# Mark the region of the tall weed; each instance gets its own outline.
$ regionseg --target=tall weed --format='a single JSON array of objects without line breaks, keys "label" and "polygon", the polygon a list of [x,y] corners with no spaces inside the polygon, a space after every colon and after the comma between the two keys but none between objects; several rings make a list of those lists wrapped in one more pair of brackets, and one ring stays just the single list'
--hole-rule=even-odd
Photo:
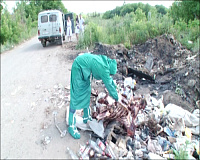
[{"label": "tall weed", "polygon": [[[199,51],[199,46],[198,44],[200,35],[199,28],[199,20],[190,21],[188,24],[182,20],[178,21],[173,25],[172,19],[168,14],[164,15],[156,14],[149,19],[144,18],[144,13],[139,9],[136,13],[132,12],[128,14],[128,13],[123,17],[115,15],[112,19],[103,19],[100,17],[91,17],[87,18],[88,24],[86,27],[83,39],[80,39],[76,48],[89,47],[93,46],[95,42],[99,42],[109,44],[116,44],[123,43],[128,49],[134,44],[142,43],[151,38],[161,35],[165,33],[169,34],[173,34],[177,40],[181,42],[185,46],[193,51]],[[188,43],[188,41],[193,41],[193,43]]]},{"label": "tall weed", "polygon": [[199,20],[195,19],[194,21],[190,21],[188,24],[185,22],[181,20],[175,23],[175,25],[171,28],[171,32],[179,42],[183,45],[188,49],[192,50],[194,52],[198,52],[199,50],[199,40],[200,36],[199,27]]}]

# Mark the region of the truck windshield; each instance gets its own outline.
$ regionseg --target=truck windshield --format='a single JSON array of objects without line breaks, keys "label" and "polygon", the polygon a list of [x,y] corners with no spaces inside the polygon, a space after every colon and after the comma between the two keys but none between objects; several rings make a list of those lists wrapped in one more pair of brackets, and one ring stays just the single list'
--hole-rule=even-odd
[{"label": "truck windshield", "polygon": [[57,18],[57,16],[55,15],[50,15],[49,18],[50,22],[56,22]]},{"label": "truck windshield", "polygon": [[41,23],[49,22],[48,21],[48,16],[46,14],[45,16],[41,16]]}]

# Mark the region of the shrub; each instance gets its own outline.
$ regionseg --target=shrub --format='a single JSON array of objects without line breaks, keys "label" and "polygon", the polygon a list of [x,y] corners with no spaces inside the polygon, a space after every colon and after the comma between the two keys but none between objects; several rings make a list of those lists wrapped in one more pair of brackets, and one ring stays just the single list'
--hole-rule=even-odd
[{"label": "shrub", "polygon": [[[77,48],[86,47],[86,46],[90,47],[96,42],[111,44],[116,44],[123,43],[127,48],[131,48],[131,45],[145,42],[147,39],[156,37],[165,33],[169,33],[174,35],[177,40],[181,42],[181,44],[185,46],[193,51],[199,51],[199,46],[198,44],[200,35],[199,30],[199,20],[195,19],[194,21],[189,21],[188,25],[184,20],[177,21],[174,25],[172,19],[168,14],[162,15],[160,14],[156,16],[156,12],[152,11],[152,15],[151,19],[147,20],[145,14],[142,10],[138,8],[134,14],[134,12],[128,13],[123,17],[116,15],[111,19],[103,19],[100,17],[93,17],[88,19],[88,24],[85,30],[84,37],[78,43]],[[188,43],[189,40],[194,42],[192,44]]]}]

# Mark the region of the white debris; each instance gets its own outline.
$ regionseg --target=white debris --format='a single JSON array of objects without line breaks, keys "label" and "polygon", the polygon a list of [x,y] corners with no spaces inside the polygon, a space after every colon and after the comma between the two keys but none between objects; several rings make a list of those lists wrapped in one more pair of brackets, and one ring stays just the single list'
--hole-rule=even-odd
[{"label": "white debris", "polygon": [[190,111],[185,110],[182,108],[174,104],[170,104],[172,103],[168,104],[165,108],[165,111],[168,112],[169,112],[169,117],[173,120],[171,121],[175,122],[175,119],[183,118],[186,126],[189,127],[194,127],[199,126],[199,119],[200,118],[196,117],[196,115],[189,112]]},{"label": "white debris", "polygon": [[128,78],[125,78],[124,83],[124,87],[130,86],[132,89],[135,87],[136,83],[136,81],[130,77],[126,77]]},{"label": "white debris", "polygon": [[164,158],[154,153],[150,152],[148,155],[150,160],[157,160],[155,159],[159,160],[157,159],[162,160],[167,160],[167,158]]}]

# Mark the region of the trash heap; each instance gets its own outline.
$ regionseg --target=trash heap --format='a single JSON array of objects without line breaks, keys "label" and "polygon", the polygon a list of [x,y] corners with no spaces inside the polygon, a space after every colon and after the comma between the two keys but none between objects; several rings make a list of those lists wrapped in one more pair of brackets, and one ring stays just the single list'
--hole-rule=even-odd
[{"label": "trash heap", "polygon": [[[91,138],[85,145],[80,146],[80,149],[77,155],[79,159],[106,159],[110,158],[117,159],[173,159],[177,158],[181,159],[185,158],[194,159],[199,157],[199,109],[197,109],[192,113],[174,104],[169,104],[165,106],[163,103],[163,97],[158,100],[150,95],[134,95],[136,82],[130,76],[121,81],[116,81],[117,88],[119,97],[119,101],[116,103],[108,94],[106,88],[104,92],[98,92],[98,90],[93,89],[91,95],[91,112],[93,120],[88,122],[88,124],[84,124],[82,118],[83,112],[78,112],[76,116],[77,120],[77,126],[79,129],[92,131]],[[98,86],[100,84],[98,80]]]},{"label": "trash heap", "polygon": [[[200,136],[199,132],[200,112],[199,114],[200,104],[199,65],[199,53],[193,53],[177,42],[173,36],[167,34],[149,40],[142,44],[135,45],[129,50],[122,45],[108,45],[97,43],[92,54],[103,54],[111,58],[116,58],[118,65],[118,70],[117,74],[113,76],[118,91],[119,99],[117,103],[110,97],[102,81],[92,81],[92,87],[91,100],[90,107],[93,120],[88,122],[87,124],[83,123],[83,114],[82,110],[76,112],[76,124],[79,129],[91,132],[91,137],[88,141],[81,145],[77,153],[73,153],[69,148],[67,149],[70,154],[72,159],[107,159],[111,158],[116,159],[199,159],[199,140]],[[66,113],[66,123],[68,124],[69,103],[70,99],[69,94],[69,88],[62,89],[59,86],[56,88],[58,92],[50,97],[51,102],[60,108],[64,106],[68,105]],[[63,136],[64,131],[60,131]]]},{"label": "trash heap", "polygon": [[[165,34],[160,36],[150,39],[145,42],[141,44],[134,45],[129,49],[125,48],[124,44],[114,45],[110,45],[98,43],[97,42],[92,53],[95,54],[103,54],[111,58],[115,58],[117,60],[118,68],[118,73],[114,77],[117,79],[122,79],[122,76],[127,77],[131,77],[136,80],[140,88],[147,88],[150,90],[156,90],[158,95],[162,95],[164,91],[168,91],[168,93],[164,98],[164,104],[166,105],[171,102],[177,105],[182,107],[191,112],[195,109],[200,107],[200,86],[199,82],[200,74],[199,63],[200,65],[199,51],[195,53],[187,49],[176,40],[172,35]],[[176,100],[180,97],[180,100]]]}]

